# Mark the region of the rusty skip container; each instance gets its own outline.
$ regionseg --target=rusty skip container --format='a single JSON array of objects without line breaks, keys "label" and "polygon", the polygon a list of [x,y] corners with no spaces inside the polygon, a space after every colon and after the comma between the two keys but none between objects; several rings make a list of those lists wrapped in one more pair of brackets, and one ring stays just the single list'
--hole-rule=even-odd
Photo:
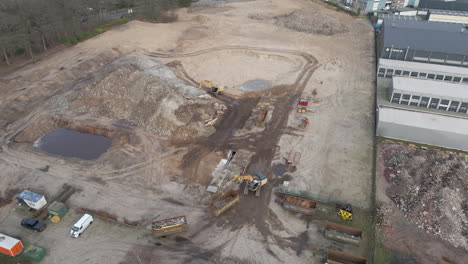
[{"label": "rusty skip container", "polygon": [[291,211],[308,215],[312,215],[316,212],[317,208],[317,201],[292,195],[286,194],[284,194],[284,198],[282,202],[282,205],[284,209]]},{"label": "rusty skip container", "polygon": [[210,209],[215,216],[219,216],[220,215],[230,208],[234,206],[237,202],[239,202],[240,197],[238,193],[232,190],[229,190],[224,194],[220,197],[212,201],[209,206]]},{"label": "rusty skip container", "polygon": [[345,253],[341,251],[329,249],[327,251],[327,263],[330,264],[365,264],[367,263],[367,259],[359,256],[355,256],[350,254]]},{"label": "rusty skip container", "polygon": [[360,241],[362,238],[362,230],[360,229],[347,226],[327,221],[326,224],[325,232],[325,236],[330,239],[345,243],[352,244],[358,246],[359,246]]},{"label": "rusty skip container", "polygon": [[169,218],[156,221],[155,220],[152,224],[153,235],[156,237],[166,236],[172,234],[182,232],[184,232],[188,230],[188,225],[185,216],[176,216],[178,217]]}]

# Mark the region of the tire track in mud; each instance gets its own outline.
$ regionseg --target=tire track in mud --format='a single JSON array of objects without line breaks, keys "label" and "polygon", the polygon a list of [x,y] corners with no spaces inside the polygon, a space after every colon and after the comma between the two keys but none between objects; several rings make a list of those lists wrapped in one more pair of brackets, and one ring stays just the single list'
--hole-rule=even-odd
[{"label": "tire track in mud", "polygon": [[[286,229],[269,208],[273,186],[277,185],[282,179],[274,178],[271,167],[279,140],[287,125],[290,111],[294,108],[303,91],[316,69],[320,66],[316,58],[306,52],[282,49],[249,47],[243,46],[224,46],[189,53],[177,54],[149,53],[149,56],[160,58],[175,58],[195,56],[223,50],[242,50],[281,53],[300,57],[304,59],[305,63],[293,84],[273,88],[280,88],[284,91],[275,105],[271,120],[262,132],[249,134],[249,136],[244,135],[237,138],[233,136],[236,129],[242,128],[259,100],[260,96],[256,98],[233,100],[226,98],[221,98],[228,106],[221,122],[217,125],[215,134],[198,142],[196,147],[185,156],[190,158],[185,161],[185,172],[190,176],[196,174],[196,169],[202,158],[201,151],[206,152],[233,149],[250,148],[254,145],[253,155],[247,167],[247,172],[251,174],[262,172],[266,174],[270,182],[262,188],[261,197],[243,196],[240,206],[235,207],[229,214],[235,214],[238,221],[229,221],[222,217],[209,220],[212,224],[222,228],[228,228],[236,233],[226,241],[236,241],[240,230],[246,225],[253,225],[260,233],[264,242],[268,242],[268,237],[272,237],[279,245],[283,239],[272,232],[266,223],[270,222],[275,229]],[[266,243],[266,249],[274,258],[278,258]],[[231,243],[215,248],[219,251]]]}]

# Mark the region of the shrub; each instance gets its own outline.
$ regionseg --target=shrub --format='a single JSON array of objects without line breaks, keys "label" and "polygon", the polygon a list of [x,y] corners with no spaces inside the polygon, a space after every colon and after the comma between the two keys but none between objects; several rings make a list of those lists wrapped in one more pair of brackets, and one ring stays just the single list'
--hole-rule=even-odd
[{"label": "shrub", "polygon": [[23,48],[17,48],[15,51],[15,55],[20,55],[24,54],[26,50]]},{"label": "shrub", "polygon": [[179,7],[190,7],[192,2],[192,0],[177,0],[177,3]]},{"label": "shrub", "polygon": [[124,24],[130,21],[126,18],[122,18],[110,22],[100,27],[97,27],[90,31],[83,32],[79,32],[64,37],[61,41],[64,45],[73,45],[81,41],[91,38],[104,32],[115,26],[123,24]]}]

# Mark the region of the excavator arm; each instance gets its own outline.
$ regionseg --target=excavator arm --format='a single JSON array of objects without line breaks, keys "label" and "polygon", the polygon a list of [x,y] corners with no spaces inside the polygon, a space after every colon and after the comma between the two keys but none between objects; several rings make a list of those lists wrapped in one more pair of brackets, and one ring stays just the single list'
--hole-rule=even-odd
[{"label": "excavator arm", "polygon": [[206,85],[210,87],[208,88],[216,87],[216,86],[213,82],[205,80],[201,80],[199,83],[199,88],[201,88],[204,86],[202,85]]}]

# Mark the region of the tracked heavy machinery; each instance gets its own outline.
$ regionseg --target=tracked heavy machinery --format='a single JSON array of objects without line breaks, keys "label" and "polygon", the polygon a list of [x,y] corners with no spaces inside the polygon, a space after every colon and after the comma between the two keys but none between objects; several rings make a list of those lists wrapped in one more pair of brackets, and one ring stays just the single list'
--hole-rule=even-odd
[{"label": "tracked heavy machinery", "polygon": [[214,94],[222,94],[225,88],[224,86],[219,86],[210,81],[205,80],[201,80],[199,83],[199,88],[209,87],[207,88]]},{"label": "tracked heavy machinery", "polygon": [[255,196],[258,197],[260,196],[261,187],[265,185],[268,181],[266,177],[266,176],[261,173],[258,173],[253,176],[251,175],[238,175],[234,177],[231,181],[227,183],[225,187],[229,186],[231,184],[236,181],[240,180],[243,181],[247,181],[244,190],[244,195],[247,195],[249,190],[253,192],[255,192]]},{"label": "tracked heavy machinery", "polygon": [[347,221],[351,221],[353,216],[353,210],[351,204],[346,204],[345,206],[341,206],[339,207],[338,216],[340,216],[343,220]]}]

